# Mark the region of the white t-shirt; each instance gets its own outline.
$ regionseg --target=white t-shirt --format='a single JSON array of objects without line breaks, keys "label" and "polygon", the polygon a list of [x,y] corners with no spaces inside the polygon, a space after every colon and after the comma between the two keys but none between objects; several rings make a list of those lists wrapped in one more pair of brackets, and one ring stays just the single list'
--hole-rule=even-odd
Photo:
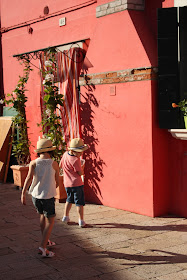
[{"label": "white t-shirt", "polygon": [[54,160],[50,159],[43,159],[39,158],[35,160],[36,164],[35,171],[34,169],[34,174],[31,186],[30,185],[29,193],[34,197],[40,199],[49,199],[56,196],[56,188],[55,171],[52,165]]}]

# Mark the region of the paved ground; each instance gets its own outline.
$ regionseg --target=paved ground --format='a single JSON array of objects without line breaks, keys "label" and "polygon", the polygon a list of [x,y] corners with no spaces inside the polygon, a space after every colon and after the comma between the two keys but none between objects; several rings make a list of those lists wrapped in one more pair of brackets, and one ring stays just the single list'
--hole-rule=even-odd
[{"label": "paved ground", "polygon": [[144,280],[148,279],[169,280],[187,280],[187,220],[183,218],[168,217],[156,218],[152,218],[120,210],[98,205],[86,205],[85,210],[85,219],[89,226],[83,229],[78,227],[76,211],[75,207],[72,207],[71,216],[72,223],[69,225],[63,225],[61,220],[64,204],[56,202],[57,215],[55,224],[51,239],[58,244],[53,249],[57,255],[52,259],[42,258],[37,254],[40,238],[40,233],[38,216],[32,205],[31,197],[27,194],[27,206],[22,206],[20,202],[20,191],[16,189],[13,184],[0,184],[0,213],[1,217],[0,224],[0,280],[19,279],[26,279],[45,280],[49,279],[80,280],[84,279],[91,280]]}]

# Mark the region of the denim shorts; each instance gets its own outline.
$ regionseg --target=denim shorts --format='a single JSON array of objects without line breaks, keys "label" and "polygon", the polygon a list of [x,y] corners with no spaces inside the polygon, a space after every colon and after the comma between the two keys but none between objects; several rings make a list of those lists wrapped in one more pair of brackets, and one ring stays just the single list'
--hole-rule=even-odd
[{"label": "denim shorts", "polygon": [[36,209],[39,214],[43,214],[44,216],[48,218],[50,217],[54,217],[56,216],[55,209],[55,199],[54,197],[49,199],[38,199],[34,197],[32,197],[32,201]]},{"label": "denim shorts", "polygon": [[76,206],[83,206],[85,205],[84,190],[84,185],[81,186],[73,187],[64,188],[66,189],[67,197],[66,201],[70,203],[75,203]]}]

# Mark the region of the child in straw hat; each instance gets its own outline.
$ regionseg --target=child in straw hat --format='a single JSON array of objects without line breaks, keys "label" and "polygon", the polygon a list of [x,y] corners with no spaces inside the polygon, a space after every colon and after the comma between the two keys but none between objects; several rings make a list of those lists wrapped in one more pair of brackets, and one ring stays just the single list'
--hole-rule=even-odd
[{"label": "child in straw hat", "polygon": [[55,243],[50,241],[49,239],[52,229],[54,225],[55,209],[55,202],[56,188],[59,184],[59,167],[57,162],[51,159],[52,151],[56,149],[52,144],[51,140],[44,138],[37,141],[37,148],[35,151],[38,155],[38,159],[31,161],[29,167],[29,171],[24,184],[21,196],[21,201],[24,206],[26,203],[26,199],[25,194],[30,185],[29,193],[32,195],[32,200],[35,207],[37,211],[40,215],[40,226],[42,234],[42,240],[39,249],[39,253],[44,257],[52,257],[55,255],[54,252],[47,250],[47,246],[55,245]]},{"label": "child in straw hat", "polygon": [[62,222],[68,223],[70,221],[69,216],[69,212],[74,202],[77,207],[77,209],[79,220],[79,226],[84,228],[85,224],[84,219],[83,206],[85,205],[84,194],[84,184],[81,177],[84,174],[83,169],[81,165],[80,157],[84,151],[88,149],[88,147],[83,141],[81,138],[75,138],[71,140],[69,150],[64,153],[59,166],[63,169],[64,185],[67,194],[67,198],[64,211],[64,215],[62,219]]}]

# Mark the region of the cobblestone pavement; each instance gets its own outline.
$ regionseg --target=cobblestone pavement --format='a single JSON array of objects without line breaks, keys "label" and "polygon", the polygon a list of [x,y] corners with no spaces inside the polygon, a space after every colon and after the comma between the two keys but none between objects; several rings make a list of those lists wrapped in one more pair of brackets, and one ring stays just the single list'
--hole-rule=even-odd
[{"label": "cobblestone pavement", "polygon": [[27,194],[27,205],[23,206],[20,201],[20,196],[21,192],[12,184],[0,184],[0,213],[1,217],[0,224],[0,280],[7,280],[11,279],[18,280],[25,279],[46,280],[50,279],[79,280],[85,279],[90,280],[144,280],[148,279],[157,280],[187,280],[187,220],[183,218],[169,217],[152,218],[120,210],[99,205],[87,204],[85,207],[85,219],[88,225],[86,228],[78,228],[77,219],[76,206],[72,207],[71,214],[71,221],[70,225],[66,225],[62,224],[61,220],[64,207],[64,203],[56,202],[57,215],[54,228],[52,233],[51,240],[56,242],[56,246],[52,249],[57,255],[53,258],[43,258],[37,254],[40,240],[39,218],[32,204],[30,195]]}]

